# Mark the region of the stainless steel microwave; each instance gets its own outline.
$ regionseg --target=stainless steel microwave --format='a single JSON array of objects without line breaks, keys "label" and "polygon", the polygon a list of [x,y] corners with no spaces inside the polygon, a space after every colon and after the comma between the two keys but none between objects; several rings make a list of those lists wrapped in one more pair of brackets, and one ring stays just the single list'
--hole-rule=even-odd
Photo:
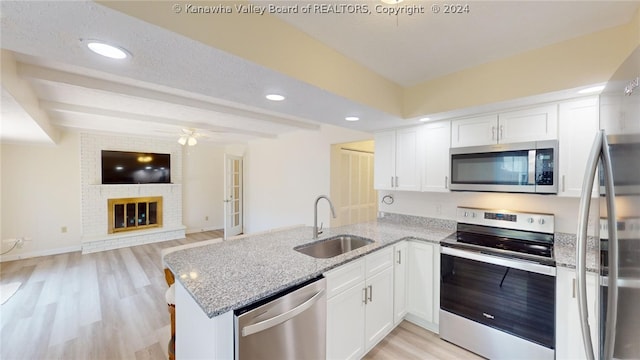
[{"label": "stainless steel microwave", "polygon": [[450,189],[460,191],[483,191],[556,194],[558,190],[557,173],[558,144],[557,140],[542,141],[457,148],[450,148]]}]

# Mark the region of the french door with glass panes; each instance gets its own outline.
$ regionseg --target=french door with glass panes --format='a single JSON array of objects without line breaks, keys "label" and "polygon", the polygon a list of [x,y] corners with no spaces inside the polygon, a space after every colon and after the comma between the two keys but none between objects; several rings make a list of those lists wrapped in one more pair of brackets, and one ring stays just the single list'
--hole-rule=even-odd
[{"label": "french door with glass panes", "polygon": [[224,214],[225,218],[224,227],[224,233],[225,239],[231,236],[239,235],[243,232],[243,174],[243,159],[242,157],[225,154],[225,187]]}]

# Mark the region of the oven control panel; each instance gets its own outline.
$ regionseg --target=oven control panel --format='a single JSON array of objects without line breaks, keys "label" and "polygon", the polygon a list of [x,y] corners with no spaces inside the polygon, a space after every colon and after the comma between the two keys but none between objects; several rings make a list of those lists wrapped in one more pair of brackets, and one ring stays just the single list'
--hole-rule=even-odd
[{"label": "oven control panel", "polygon": [[546,233],[554,233],[554,214],[531,213],[503,210],[495,210],[475,208],[458,207],[457,212],[457,222],[462,223],[489,226],[520,230],[531,231]]}]

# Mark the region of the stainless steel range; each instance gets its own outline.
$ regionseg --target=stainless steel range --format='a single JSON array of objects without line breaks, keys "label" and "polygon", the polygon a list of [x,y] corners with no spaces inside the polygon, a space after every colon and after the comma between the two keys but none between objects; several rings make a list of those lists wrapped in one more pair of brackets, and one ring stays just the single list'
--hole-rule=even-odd
[{"label": "stainless steel range", "polygon": [[555,300],[554,215],[468,208],[457,208],[457,232],[441,243],[440,337],[485,357],[493,359],[555,359]]}]

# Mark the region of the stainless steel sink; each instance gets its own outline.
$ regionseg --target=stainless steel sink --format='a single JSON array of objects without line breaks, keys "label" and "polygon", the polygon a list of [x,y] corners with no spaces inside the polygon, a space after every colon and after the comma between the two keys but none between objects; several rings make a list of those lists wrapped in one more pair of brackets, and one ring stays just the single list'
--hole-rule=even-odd
[{"label": "stainless steel sink", "polygon": [[369,244],[373,243],[373,240],[357,236],[349,235],[338,235],[325,240],[306,245],[301,246],[294,248],[294,250],[315,258],[331,258],[348,252]]}]

